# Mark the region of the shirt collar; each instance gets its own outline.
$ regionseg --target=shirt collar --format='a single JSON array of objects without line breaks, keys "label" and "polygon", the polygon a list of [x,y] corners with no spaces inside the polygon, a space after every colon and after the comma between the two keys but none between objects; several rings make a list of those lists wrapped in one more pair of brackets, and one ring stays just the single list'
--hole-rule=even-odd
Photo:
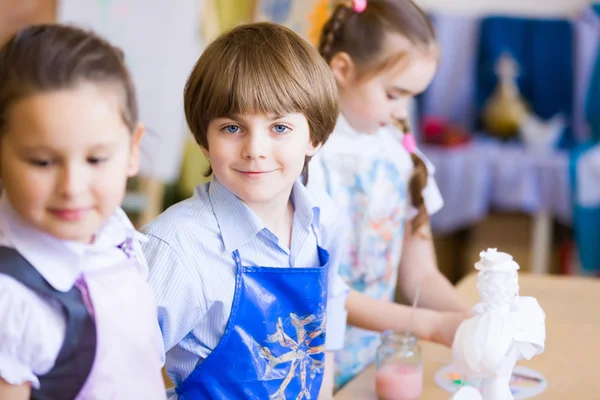
[{"label": "shirt collar", "polygon": [[340,113],[336,122],[336,126],[334,132],[338,132],[342,133],[346,135],[354,136],[360,134],[357,130],[353,128],[347,120],[342,113]]},{"label": "shirt collar", "polygon": [[82,272],[82,261],[85,253],[89,250],[96,252],[115,248],[129,239],[144,240],[145,236],[136,231],[124,212],[119,208],[105,223],[96,236],[94,243],[86,244],[62,240],[37,230],[22,220],[10,203],[6,195],[1,195],[0,200],[0,233],[5,237],[4,241],[11,244],[44,278],[55,289],[64,292],[70,290]]},{"label": "shirt collar", "polygon": [[[227,188],[213,175],[210,182],[208,191],[214,214],[217,220],[222,238],[226,251],[230,253],[241,248],[262,231],[267,228],[246,204]],[[294,204],[294,220],[298,220],[304,226],[308,227],[312,224],[318,224],[319,216],[319,210],[305,186],[298,180],[294,184],[292,191],[292,200]]]},{"label": "shirt collar", "polygon": [[320,209],[315,200],[306,187],[299,180],[294,183],[292,191],[292,200],[294,204],[294,219],[299,221],[302,227],[308,228],[312,225],[319,226],[320,213]]},{"label": "shirt collar", "polygon": [[[337,120],[336,125],[336,132],[338,131],[343,132],[348,135],[360,135],[360,133],[351,126],[344,116],[340,113]],[[427,168],[429,175],[433,175],[435,171],[435,168],[432,162],[425,155],[418,147],[414,153],[423,161]],[[392,129],[397,129],[396,127]]]},{"label": "shirt collar", "polygon": [[259,219],[241,199],[219,182],[214,173],[210,182],[208,191],[214,214],[217,220],[224,245],[226,250],[230,253],[245,245],[265,227]]}]

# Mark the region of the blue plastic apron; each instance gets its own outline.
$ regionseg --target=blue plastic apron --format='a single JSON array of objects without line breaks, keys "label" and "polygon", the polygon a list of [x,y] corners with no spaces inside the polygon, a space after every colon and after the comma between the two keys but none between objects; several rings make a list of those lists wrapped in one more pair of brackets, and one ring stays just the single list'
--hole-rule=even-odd
[{"label": "blue plastic apron", "polygon": [[237,270],[235,292],[230,317],[224,334],[217,346],[209,355],[183,382],[176,390],[181,399],[282,399],[316,399],[322,382],[325,358],[325,323],[329,253],[317,245],[320,265],[312,268],[282,268],[251,266],[242,266],[238,250],[233,252]]}]

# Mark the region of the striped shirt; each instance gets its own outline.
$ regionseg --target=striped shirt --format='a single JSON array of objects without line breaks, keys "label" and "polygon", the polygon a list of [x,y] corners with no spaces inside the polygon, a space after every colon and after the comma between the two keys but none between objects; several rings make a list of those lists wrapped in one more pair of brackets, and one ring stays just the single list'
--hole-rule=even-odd
[{"label": "striped shirt", "polygon": [[166,369],[171,380],[178,386],[210,354],[224,334],[234,297],[236,269],[232,252],[238,249],[243,265],[257,265],[279,267],[313,267],[319,265],[317,243],[330,252],[330,273],[327,312],[327,350],[342,349],[346,319],[345,302],[348,289],[337,273],[339,258],[343,252],[344,234],[346,230],[335,215],[333,202],[324,191],[308,189],[298,181],[293,186],[291,198],[294,204],[291,250],[278,243],[278,239],[243,202],[213,177],[211,182],[198,186],[192,197],[169,208],[145,229],[149,239],[143,246],[150,270],[149,282],[157,298],[159,319],[166,353]]}]

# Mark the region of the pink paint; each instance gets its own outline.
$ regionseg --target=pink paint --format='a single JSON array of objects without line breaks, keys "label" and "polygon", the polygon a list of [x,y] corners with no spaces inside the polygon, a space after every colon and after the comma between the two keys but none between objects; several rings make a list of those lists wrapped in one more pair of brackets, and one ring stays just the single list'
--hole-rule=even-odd
[{"label": "pink paint", "polygon": [[423,373],[422,366],[414,366],[387,364],[377,371],[376,376],[376,392],[379,400],[418,400],[422,394],[423,388]]}]

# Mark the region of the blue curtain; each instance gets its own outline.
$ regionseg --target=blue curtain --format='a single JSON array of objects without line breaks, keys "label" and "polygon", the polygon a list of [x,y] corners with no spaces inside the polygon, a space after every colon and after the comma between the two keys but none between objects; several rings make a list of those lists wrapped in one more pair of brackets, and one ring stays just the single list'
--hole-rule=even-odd
[{"label": "blue curtain", "polygon": [[[511,54],[518,63],[520,70],[518,81],[519,90],[538,116],[547,119],[562,111],[568,121],[572,115],[574,83],[573,78],[573,28],[571,22],[564,20],[546,20],[505,17],[491,17],[483,20],[481,26],[476,78],[476,102],[480,109],[496,87],[497,81],[495,66],[500,55],[506,52]],[[567,147],[574,143],[571,132],[567,130],[561,143],[561,147]]]},{"label": "blue curtain", "polygon": [[[573,211],[573,231],[579,254],[579,259],[581,263],[582,269],[585,274],[593,274],[600,271],[600,207],[585,207],[578,204],[574,200]],[[572,151],[570,157],[569,170],[571,185],[571,193],[572,199],[576,200],[577,186],[577,166],[579,157],[588,150],[593,147],[594,143],[590,142],[579,146]]]},{"label": "blue curtain", "polygon": [[[600,53],[599,51],[595,67],[593,71],[588,94],[586,108],[586,116],[591,128],[591,139],[596,142],[600,141]],[[600,4],[596,4],[592,7],[596,13],[600,16]]]},{"label": "blue curtain", "polygon": [[[571,193],[573,200],[573,230],[579,253],[579,257],[584,273],[598,273],[600,269],[600,207],[585,207],[578,204],[576,200],[577,186],[577,170],[579,157],[592,147],[597,144],[600,139],[600,52],[598,52],[597,59],[590,83],[586,105],[585,114],[591,128],[591,135],[590,142],[575,148],[571,153],[569,169],[572,184]],[[600,14],[600,3],[593,6],[595,13]]]}]

